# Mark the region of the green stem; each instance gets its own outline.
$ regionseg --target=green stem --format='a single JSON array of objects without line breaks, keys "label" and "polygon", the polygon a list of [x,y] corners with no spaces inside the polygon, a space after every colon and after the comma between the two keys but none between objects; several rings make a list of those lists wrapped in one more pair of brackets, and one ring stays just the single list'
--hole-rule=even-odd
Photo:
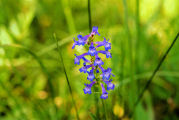
[{"label": "green stem", "polygon": [[91,7],[90,0],[88,0],[88,13],[89,25],[89,31],[90,33],[92,28],[91,19]]},{"label": "green stem", "polygon": [[134,93],[135,89],[135,82],[133,81],[134,77],[134,73],[133,58],[133,48],[132,44],[131,35],[128,24],[128,14],[127,1],[125,0],[123,0],[124,9],[124,13],[125,17],[124,15],[125,28],[127,36],[128,41],[129,55],[129,61],[130,59],[129,64],[130,62],[129,66],[130,78],[132,82],[132,84],[131,89],[132,89],[130,93],[129,93],[132,98],[128,99],[132,101],[128,102],[130,103],[129,105],[132,109],[133,105],[132,102],[135,98],[134,99],[135,95],[135,91]]},{"label": "green stem", "polygon": [[[141,45],[140,36],[140,25],[139,10],[139,0],[136,0],[136,31],[137,29],[136,36],[136,40],[137,38],[136,43],[136,59],[135,60],[136,64],[135,69],[136,67],[136,73],[139,73],[140,71],[139,60],[140,62],[139,56],[140,58],[140,45],[141,47],[140,43]],[[140,80],[138,80],[137,85],[138,90],[137,90],[139,93],[140,89]]]},{"label": "green stem", "polygon": [[55,39],[57,44],[57,48],[60,58],[63,68],[63,72],[64,71],[67,82],[69,89],[72,100],[72,102],[76,112],[76,116],[77,120],[79,120],[79,117],[77,107],[75,102],[74,99],[71,86],[69,81],[67,73],[65,67],[62,56],[60,46],[58,45],[58,41],[55,34],[54,35],[54,39]]}]

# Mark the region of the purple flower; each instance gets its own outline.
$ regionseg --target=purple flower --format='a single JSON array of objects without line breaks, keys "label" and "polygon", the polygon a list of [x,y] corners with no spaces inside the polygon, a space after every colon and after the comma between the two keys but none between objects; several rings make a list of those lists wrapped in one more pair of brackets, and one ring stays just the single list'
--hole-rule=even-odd
[{"label": "purple flower", "polygon": [[85,40],[82,35],[79,35],[77,36],[78,40],[78,45],[84,45],[85,44]]},{"label": "purple flower", "polygon": [[75,53],[76,58],[74,59],[74,63],[79,65],[80,64],[80,60],[83,59],[84,61],[84,59],[88,60],[87,59],[83,57],[89,54],[87,53],[85,53],[83,54],[79,56],[78,57]]},{"label": "purple flower", "polygon": [[105,36],[104,39],[104,41],[100,42],[94,42],[99,45],[95,46],[98,48],[99,47],[104,46],[106,51],[109,51],[107,50],[111,49],[111,43],[108,42],[109,40],[110,39],[106,40]]},{"label": "purple flower", "polygon": [[83,45],[83,46],[88,42],[86,42],[89,37],[89,35],[87,35],[83,37],[81,36],[83,35],[79,35],[77,36],[79,40],[78,41],[78,45]]},{"label": "purple flower", "polygon": [[108,98],[108,94],[105,89],[103,84],[101,83],[102,92],[101,99],[107,99]]},{"label": "purple flower", "polygon": [[97,53],[95,46],[94,48],[93,42],[92,42],[89,48],[88,54],[92,56],[97,55],[98,51]]},{"label": "purple flower", "polygon": [[112,56],[110,52],[109,51],[105,51],[101,50],[97,52],[100,53],[107,55],[106,56],[106,58],[110,58],[108,57],[112,58]]},{"label": "purple flower", "polygon": [[109,68],[106,70],[104,69],[100,66],[99,66],[101,69],[103,73],[102,74],[102,79],[106,80],[110,80],[109,79],[111,75],[114,76],[111,72],[112,70],[113,69]]},{"label": "purple flower", "polygon": [[92,29],[91,35],[96,35],[96,34],[100,35],[98,32],[98,27],[96,26],[95,25]]},{"label": "purple flower", "polygon": [[86,65],[86,64],[85,62],[83,67],[78,70],[81,72],[82,72],[86,73],[88,68],[92,67],[92,65]]},{"label": "purple flower", "polygon": [[82,45],[84,46],[87,42],[88,37],[89,39],[89,35],[87,35],[83,37],[82,35],[78,35],[78,37],[77,35],[78,41],[75,41],[75,37],[74,39],[74,43],[72,47],[73,50],[77,44],[79,46]]},{"label": "purple flower", "polygon": [[[74,63],[79,65],[82,58],[83,62],[83,66],[78,70],[81,72],[88,73],[87,79],[92,82],[89,84],[85,84],[86,87],[83,90],[85,94],[90,94],[92,93],[91,88],[94,84],[98,82],[100,85],[102,89],[102,93],[100,97],[102,99],[107,99],[108,97],[108,92],[105,90],[113,90],[115,86],[112,82],[112,79],[110,80],[111,75],[114,76],[111,72],[112,72],[112,69],[110,68],[105,69],[101,66],[105,64],[104,63],[98,54],[99,53],[106,55],[106,58],[112,58],[111,52],[107,51],[111,49],[111,43],[109,42],[109,38],[107,41],[105,37],[103,41],[94,42],[95,37],[93,36],[96,35],[100,35],[98,31],[98,27],[96,26],[94,26],[91,33],[85,36],[79,35],[77,36],[78,40],[77,42],[74,38],[74,43],[72,47],[73,50],[77,44],[79,46],[81,45],[87,47],[88,51],[88,52],[78,56],[75,53],[75,56]],[[96,50],[103,45],[105,49],[103,50]],[[106,84],[107,88],[105,89],[103,82]],[[89,55],[89,58],[86,57],[86,55]],[[101,80],[98,80],[102,78],[102,82]],[[100,76],[97,75],[100,74]],[[94,80],[95,79],[97,80]]]},{"label": "purple flower", "polygon": [[87,79],[91,81],[93,81],[93,79],[95,79],[94,73],[93,70],[94,72],[93,68],[92,71],[91,69],[89,73],[87,70],[88,75]]},{"label": "purple flower", "polygon": [[74,40],[74,42],[72,48],[73,50],[77,44],[78,46],[78,41],[75,41],[75,38],[73,38]]},{"label": "purple flower", "polygon": [[91,91],[91,87],[97,82],[95,81],[91,82],[90,84],[86,84],[84,85],[86,86],[83,90],[86,95],[88,93],[89,94],[93,93]]},{"label": "purple flower", "polygon": [[97,66],[102,65],[105,63],[101,60],[101,57],[100,59],[97,55],[96,58],[94,62],[94,66],[95,66],[99,65]]},{"label": "purple flower", "polygon": [[115,86],[111,81],[112,81],[112,79],[108,81],[104,80],[104,81],[107,85],[107,90],[111,90],[109,89],[113,90]]}]

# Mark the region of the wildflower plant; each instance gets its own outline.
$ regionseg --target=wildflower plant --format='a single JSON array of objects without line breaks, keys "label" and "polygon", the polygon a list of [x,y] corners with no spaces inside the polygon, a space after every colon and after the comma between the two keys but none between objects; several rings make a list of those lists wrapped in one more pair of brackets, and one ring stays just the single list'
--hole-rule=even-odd
[{"label": "wildflower plant", "polygon": [[[106,40],[105,36],[103,41],[94,41],[95,37],[95,35],[100,35],[98,31],[98,27],[94,26],[91,33],[85,36],[79,35],[77,36],[78,40],[77,42],[74,37],[74,43],[72,47],[73,50],[75,47],[76,46],[87,46],[88,50],[89,51],[80,55],[75,55],[74,63],[80,65],[80,60],[83,60],[83,67],[80,68],[79,71],[88,74],[87,79],[88,80],[92,83],[88,84],[85,84],[85,88],[83,90],[85,94],[90,94],[92,93],[91,89],[95,84],[101,86],[101,89],[102,93],[100,98],[103,99],[107,99],[108,97],[108,92],[105,90],[113,90],[115,86],[112,82],[111,76],[115,76],[111,73],[112,71],[112,69],[110,68],[106,68],[108,69],[103,68],[104,63],[100,57],[100,54],[102,54],[106,55],[106,58],[112,58],[112,56],[110,52],[109,51],[111,48],[111,42],[110,44],[109,40],[110,39]],[[99,47],[103,47],[105,49],[103,50],[98,50]],[[90,56],[90,59],[87,59],[87,56]]]}]

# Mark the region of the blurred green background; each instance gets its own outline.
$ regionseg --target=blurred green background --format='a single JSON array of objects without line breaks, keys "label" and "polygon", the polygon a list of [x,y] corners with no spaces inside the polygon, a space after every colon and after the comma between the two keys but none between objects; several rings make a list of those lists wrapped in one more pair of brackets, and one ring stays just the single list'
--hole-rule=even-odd
[{"label": "blurred green background", "polygon": [[[162,56],[168,48],[179,31],[179,0],[91,0],[91,8],[92,26],[98,26],[101,36],[96,38],[102,41],[104,37],[109,38],[112,44],[112,59],[104,61],[106,66],[112,67],[113,73],[117,76],[112,79],[116,86],[114,91],[110,91],[109,98],[106,100],[99,99],[100,95],[98,91],[93,90],[94,94],[88,95],[83,94],[84,83],[88,83],[86,74],[80,73],[78,69],[82,66],[74,65],[74,53],[79,54],[83,53],[83,49],[79,48],[72,50],[73,38],[80,34],[85,35],[89,33],[88,9],[88,0],[0,0],[0,119],[5,120],[73,120],[77,119],[76,112],[71,95],[73,95],[80,120],[95,120],[104,119],[115,120],[119,119],[126,120],[132,119],[137,120],[179,120],[179,67],[179,40],[175,44],[151,83],[137,107],[133,106],[141,91],[144,87],[148,79],[158,64]],[[56,34],[69,80],[73,94],[70,93],[69,88],[63,69],[63,65],[59,55],[59,51],[56,46],[56,41],[53,37],[54,32]],[[133,118],[129,118],[129,113],[134,112]]]}]

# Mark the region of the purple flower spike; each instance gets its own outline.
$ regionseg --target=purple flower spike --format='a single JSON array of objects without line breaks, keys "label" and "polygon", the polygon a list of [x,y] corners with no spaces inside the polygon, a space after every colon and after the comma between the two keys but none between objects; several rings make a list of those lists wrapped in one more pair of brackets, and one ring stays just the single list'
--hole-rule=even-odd
[{"label": "purple flower spike", "polygon": [[109,79],[111,75],[114,76],[111,72],[112,70],[113,69],[109,68],[108,69],[103,71],[102,78],[105,80],[109,80]]},{"label": "purple flower spike", "polygon": [[97,55],[98,52],[97,52],[95,47],[94,46],[92,42],[91,45],[89,48],[88,54],[92,56]]},{"label": "purple flower spike", "polygon": [[[111,49],[111,43],[109,42],[109,38],[107,41],[105,37],[103,41],[95,41],[95,35],[100,35],[98,31],[98,27],[96,26],[94,26],[91,33],[85,36],[79,35],[77,36],[78,40],[77,42],[74,38],[74,43],[72,47],[73,50],[77,44],[79,47],[80,45],[84,46],[85,44],[85,48],[87,47],[88,52],[86,53],[84,53],[78,56],[75,53],[75,56],[74,63],[79,65],[82,58],[83,62],[83,66],[78,70],[81,72],[88,73],[87,80],[88,80],[92,83],[88,84],[85,84],[86,87],[83,90],[85,94],[90,94],[92,93],[91,88],[93,85],[94,84],[98,82],[101,86],[102,90],[101,99],[107,99],[108,97],[108,93],[105,88],[103,82],[107,85],[107,90],[113,90],[115,86],[111,81],[113,79],[109,80],[112,74],[113,77],[114,75],[110,72],[112,72],[111,68],[106,68],[108,69],[103,68],[104,63],[101,58],[102,57],[98,56],[98,53],[102,53],[102,54],[106,55],[106,58],[112,58],[112,56],[109,50]],[[106,49],[100,50],[97,49],[100,47],[102,46]],[[102,77],[102,81],[100,80]],[[88,55],[88,57],[85,56]]]},{"label": "purple flower spike", "polygon": [[92,67],[92,65],[86,65],[86,64],[85,62],[83,67],[78,70],[81,72],[82,72],[86,73],[88,68]]},{"label": "purple flower spike", "polygon": [[101,60],[102,59],[97,56],[94,62],[94,66],[98,66],[97,65],[99,66],[104,64],[105,63]]},{"label": "purple flower spike", "polygon": [[101,99],[107,99],[108,98],[108,94],[105,89],[103,84],[101,83],[102,92]]},{"label": "purple flower spike", "polygon": [[104,81],[107,85],[107,90],[111,90],[109,89],[113,90],[115,86],[111,81],[112,81],[112,79],[108,81]]},{"label": "purple flower spike", "polygon": [[95,81],[91,82],[90,84],[86,84],[84,85],[86,86],[83,90],[86,95],[88,93],[89,94],[93,93],[91,91],[91,87],[97,82]]},{"label": "purple flower spike", "polygon": [[97,33],[100,37],[100,34],[98,32],[98,27],[96,26],[95,25],[92,29],[91,35],[96,35]]},{"label": "purple flower spike", "polygon": [[88,75],[87,79],[91,81],[93,81],[93,79],[95,79],[94,73],[93,70],[94,69],[90,70],[90,72],[87,71]]}]

